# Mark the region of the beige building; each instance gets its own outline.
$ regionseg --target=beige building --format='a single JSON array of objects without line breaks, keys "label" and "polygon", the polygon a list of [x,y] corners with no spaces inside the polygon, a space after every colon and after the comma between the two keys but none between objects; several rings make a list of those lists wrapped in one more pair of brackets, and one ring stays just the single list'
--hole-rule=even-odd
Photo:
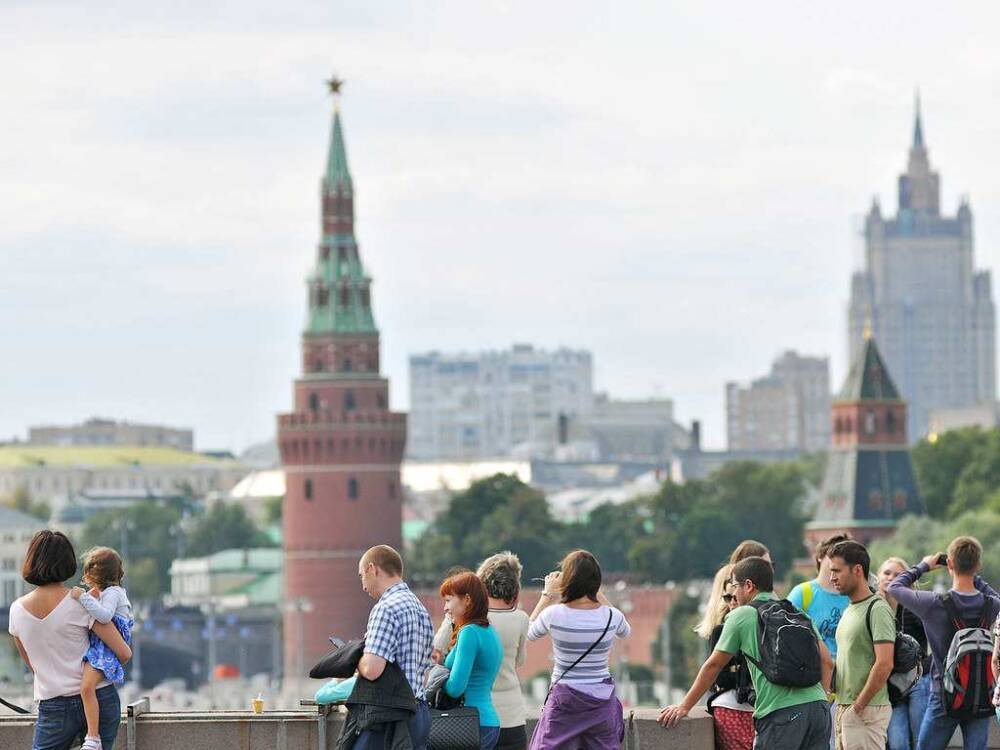
[{"label": "beige building", "polygon": [[770,374],[753,381],[748,387],[731,381],[726,385],[727,438],[729,451],[792,451],[805,453],[826,450],[830,441],[830,382],[828,358],[801,356],[793,351],[786,351],[774,361]]},{"label": "beige building", "polygon": [[232,488],[246,473],[245,467],[237,461],[163,447],[100,447],[38,446],[26,444],[0,445],[0,497],[8,496],[21,489],[27,490],[33,500],[49,503],[54,510],[80,495],[163,495],[188,490],[197,497],[213,491],[225,492]]},{"label": "beige building", "polygon": [[21,577],[21,572],[27,547],[34,534],[45,527],[45,521],[0,505],[0,609],[7,608],[16,599],[28,591],[28,586]]}]

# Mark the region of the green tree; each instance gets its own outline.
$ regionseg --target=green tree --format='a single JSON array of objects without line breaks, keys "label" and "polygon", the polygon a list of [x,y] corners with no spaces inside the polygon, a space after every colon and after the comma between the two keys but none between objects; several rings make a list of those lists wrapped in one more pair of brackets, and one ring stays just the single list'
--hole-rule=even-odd
[{"label": "green tree", "polygon": [[239,549],[259,547],[271,547],[275,545],[266,534],[257,527],[241,505],[220,502],[215,504],[202,516],[196,518],[187,537],[187,555],[193,557],[205,556],[227,549]]},{"label": "green tree", "polygon": [[[984,431],[976,427],[949,431],[919,442],[911,451],[916,477],[928,515],[937,518],[944,518],[956,512],[952,506],[961,483],[963,487],[961,503],[967,509],[980,505],[987,495],[996,490],[1000,483],[990,485],[995,476],[990,477],[989,457],[982,454],[990,450],[990,432],[996,435],[996,431]],[[975,468],[969,468],[976,463],[982,464]],[[968,469],[969,475],[964,477]]]},{"label": "green tree", "polygon": [[169,590],[169,566],[177,555],[179,536],[182,532],[179,525],[180,515],[176,509],[154,501],[144,501],[125,509],[104,511],[91,517],[85,525],[80,539],[82,551],[98,545],[117,549],[124,559],[126,570],[126,583],[134,600],[157,598]]},{"label": "green tree", "polygon": [[[899,556],[912,566],[929,554],[945,551],[950,541],[959,536],[972,535],[983,544],[983,577],[995,585],[1000,579],[1000,514],[986,509],[965,514],[949,520],[933,519],[926,517],[908,516],[902,519],[893,535],[876,541],[870,547],[873,570],[889,556]],[[942,574],[932,574],[921,581],[926,586],[933,580],[947,581],[947,576]]]},{"label": "green tree", "polygon": [[632,548],[649,535],[650,519],[648,506],[643,501],[630,501],[621,504],[605,503],[592,510],[585,520],[568,524],[563,527],[560,534],[562,540],[558,546],[562,549],[584,548],[592,552],[600,562],[606,573],[627,573],[631,567],[629,553]]},{"label": "green tree", "polygon": [[448,569],[458,566],[474,569],[482,559],[503,549],[510,549],[519,555],[524,566],[524,579],[540,576],[549,571],[561,552],[557,545],[560,524],[553,519],[544,496],[512,475],[498,474],[473,483],[467,490],[454,495],[447,510],[441,514],[416,543],[411,567],[414,577],[426,584],[440,579]]}]

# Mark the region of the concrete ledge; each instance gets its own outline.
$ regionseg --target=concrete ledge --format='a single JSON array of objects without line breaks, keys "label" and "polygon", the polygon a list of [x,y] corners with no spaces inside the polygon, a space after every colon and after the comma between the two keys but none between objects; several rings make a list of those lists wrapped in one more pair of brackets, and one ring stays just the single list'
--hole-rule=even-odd
[{"label": "concrete ledge", "polygon": [[[334,750],[344,717],[335,711],[327,718],[325,748],[319,741],[321,716],[318,711],[266,712],[258,716],[245,711],[217,712],[146,713],[136,719],[135,750]],[[622,747],[634,750],[714,750],[712,719],[701,709],[697,709],[676,728],[665,730],[654,721],[659,711],[652,709],[639,709],[626,713],[626,740]],[[0,716],[0,748],[13,750],[30,749],[35,720],[33,716]],[[124,717],[114,750],[127,750],[127,725]],[[529,733],[536,722],[533,718],[528,721]]]},{"label": "concrete ledge", "polygon": [[[334,750],[343,720],[343,715],[335,711],[326,719],[324,748],[320,741],[322,715],[317,711],[282,711],[254,715],[247,711],[148,713],[136,718],[135,750]],[[714,750],[714,732],[711,718],[702,708],[697,708],[678,726],[667,731],[655,722],[658,712],[654,709],[638,709],[626,713],[626,737],[623,746],[624,750]],[[0,716],[0,747],[4,750],[26,750],[30,748],[36,718],[32,716]],[[127,724],[124,718],[114,750],[128,750]],[[1000,729],[992,719],[988,748],[1000,749]],[[948,747],[961,747],[960,734],[955,735]],[[529,734],[536,720],[528,718]]]}]

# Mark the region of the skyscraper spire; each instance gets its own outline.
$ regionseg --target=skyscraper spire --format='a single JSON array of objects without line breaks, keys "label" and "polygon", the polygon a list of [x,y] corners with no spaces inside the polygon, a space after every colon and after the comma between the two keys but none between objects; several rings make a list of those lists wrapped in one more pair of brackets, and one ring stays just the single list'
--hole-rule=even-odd
[{"label": "skyscraper spire", "polygon": [[924,148],[924,141],[922,123],[919,88],[915,94],[915,117],[913,139],[913,148]]}]

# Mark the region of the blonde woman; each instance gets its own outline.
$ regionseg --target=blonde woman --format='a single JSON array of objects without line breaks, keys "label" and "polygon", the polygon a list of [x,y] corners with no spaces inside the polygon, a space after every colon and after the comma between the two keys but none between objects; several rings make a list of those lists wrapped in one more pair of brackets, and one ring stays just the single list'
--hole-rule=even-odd
[{"label": "blonde woman", "polygon": [[[751,750],[754,740],[753,712],[754,708],[750,677],[743,655],[738,653],[720,673],[708,696],[707,709],[713,716],[716,750]],[[709,641],[709,649],[713,650],[720,637],[726,615],[737,606],[735,596],[730,592],[728,583],[733,565],[722,566],[716,574],[704,617],[695,629],[698,634]]]},{"label": "blonde woman", "polygon": [[[921,723],[926,712],[931,687],[930,658],[925,656],[923,676],[906,696],[899,696],[890,689],[890,699],[892,711],[887,733],[888,750],[913,750],[916,746]],[[927,638],[920,618],[899,604],[887,591],[889,584],[910,567],[906,561],[898,557],[890,557],[883,562],[878,571],[878,592],[888,603],[895,613],[896,629],[913,637],[919,644],[923,653],[927,655]]]}]

